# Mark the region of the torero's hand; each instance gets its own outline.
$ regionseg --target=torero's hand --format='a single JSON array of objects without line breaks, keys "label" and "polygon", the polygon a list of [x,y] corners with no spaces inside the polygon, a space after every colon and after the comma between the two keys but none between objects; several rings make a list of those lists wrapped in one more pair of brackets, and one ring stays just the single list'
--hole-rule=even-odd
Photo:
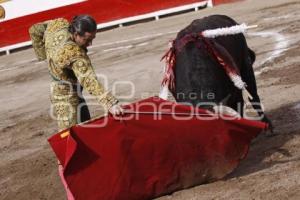
[{"label": "torero's hand", "polygon": [[115,116],[122,115],[124,114],[124,112],[123,108],[118,104],[116,104],[112,106],[109,110],[109,112],[113,115],[117,115]]}]

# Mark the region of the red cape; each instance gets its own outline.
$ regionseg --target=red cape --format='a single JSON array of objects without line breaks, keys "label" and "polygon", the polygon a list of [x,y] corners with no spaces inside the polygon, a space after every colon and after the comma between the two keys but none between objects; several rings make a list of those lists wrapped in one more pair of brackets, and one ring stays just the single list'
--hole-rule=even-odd
[{"label": "red cape", "polygon": [[[137,200],[150,199],[182,189],[221,178],[230,173],[247,154],[251,140],[267,127],[265,123],[243,119],[227,120],[211,115],[208,111],[174,103],[153,97],[127,106],[126,109],[136,112],[144,112],[139,114],[126,114],[122,120],[117,120],[110,116],[100,118],[88,123],[91,127],[77,125],[69,129],[70,135],[63,137],[64,133],[59,133],[49,138],[49,142],[64,169],[64,177],[69,188],[76,199],[129,200]],[[176,116],[168,114],[158,115],[150,112],[177,113]],[[107,125],[103,127],[96,127],[101,124],[107,119]],[[183,113],[190,113],[195,110],[195,115],[187,116]]]}]

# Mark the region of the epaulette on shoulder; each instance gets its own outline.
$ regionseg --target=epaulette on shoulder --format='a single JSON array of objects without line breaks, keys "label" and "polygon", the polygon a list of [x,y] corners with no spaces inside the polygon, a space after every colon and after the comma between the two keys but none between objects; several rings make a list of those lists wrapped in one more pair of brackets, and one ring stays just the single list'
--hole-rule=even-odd
[{"label": "epaulette on shoulder", "polygon": [[77,44],[73,43],[68,43],[63,46],[63,47],[58,50],[57,55],[57,64],[61,66],[67,66],[71,64],[75,59],[79,57],[83,57],[85,56],[84,52]]},{"label": "epaulette on shoulder", "polygon": [[69,23],[66,19],[62,18],[60,18],[50,21],[50,23],[48,25],[47,29],[48,33],[53,33],[64,28],[68,28],[69,27]]}]

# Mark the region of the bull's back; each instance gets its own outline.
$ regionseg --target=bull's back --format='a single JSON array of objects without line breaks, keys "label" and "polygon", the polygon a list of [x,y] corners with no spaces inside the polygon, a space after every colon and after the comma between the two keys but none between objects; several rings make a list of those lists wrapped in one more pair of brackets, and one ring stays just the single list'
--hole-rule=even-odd
[{"label": "bull's back", "polygon": [[[235,108],[236,99],[240,97],[240,92],[236,89],[220,64],[214,59],[201,42],[189,42],[181,50],[176,52],[175,81],[176,85],[174,94],[175,98],[178,102],[188,102],[196,105],[200,103],[209,102],[218,103],[227,98],[228,100],[227,105]],[[176,40],[177,44],[185,35],[193,33],[199,33],[205,30],[223,27],[228,27],[238,24],[233,20],[227,16],[219,15],[214,15],[193,21],[190,25],[178,33]],[[246,42],[244,36],[241,34],[230,36],[216,38],[216,41],[225,48],[234,59],[239,68],[243,65],[243,59],[244,49],[247,48]]]}]

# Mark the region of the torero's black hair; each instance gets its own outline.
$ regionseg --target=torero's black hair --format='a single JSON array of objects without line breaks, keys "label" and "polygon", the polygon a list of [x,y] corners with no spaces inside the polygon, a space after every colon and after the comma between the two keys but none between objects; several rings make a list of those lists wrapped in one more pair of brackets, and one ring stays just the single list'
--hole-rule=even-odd
[{"label": "torero's black hair", "polygon": [[96,21],[90,16],[88,15],[77,15],[79,16],[74,16],[70,24],[69,28],[69,32],[73,34],[76,33],[77,33],[81,36],[84,36],[85,33],[88,32],[90,33],[96,31],[97,29]]}]

